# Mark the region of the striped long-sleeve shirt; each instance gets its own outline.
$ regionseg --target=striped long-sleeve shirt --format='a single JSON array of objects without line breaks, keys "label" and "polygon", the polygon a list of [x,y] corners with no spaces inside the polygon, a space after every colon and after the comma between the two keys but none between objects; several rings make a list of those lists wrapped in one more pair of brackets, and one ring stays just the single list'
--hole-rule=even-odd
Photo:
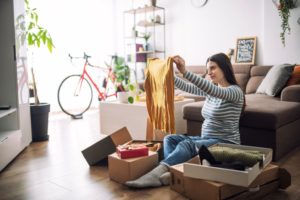
[{"label": "striped long-sleeve shirt", "polygon": [[238,144],[240,143],[239,125],[240,115],[243,107],[244,101],[244,95],[241,89],[238,85],[231,85],[227,87],[220,87],[205,79],[191,72],[187,72],[184,74],[184,78],[191,82],[185,81],[175,76],[175,85],[178,89],[197,95],[206,97],[204,105],[202,109],[202,115],[205,119],[202,126],[202,137],[213,138],[217,138],[229,141]]}]

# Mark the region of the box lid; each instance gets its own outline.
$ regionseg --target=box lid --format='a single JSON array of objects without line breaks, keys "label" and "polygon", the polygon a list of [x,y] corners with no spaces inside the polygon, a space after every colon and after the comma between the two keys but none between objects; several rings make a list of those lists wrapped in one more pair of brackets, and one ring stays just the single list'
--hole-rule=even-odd
[{"label": "box lid", "polygon": [[244,171],[240,171],[231,169],[227,169],[197,164],[188,163],[184,163],[184,176],[201,179],[220,182],[238,186],[248,187],[267,165],[271,162],[272,156],[272,149],[256,147],[241,145],[227,144],[219,143],[215,145],[242,149],[249,150],[257,150],[265,154],[265,158],[263,162],[263,168],[260,168],[258,163]]},{"label": "box lid", "polygon": [[99,162],[108,156],[116,151],[116,146],[123,144],[131,140],[131,136],[126,127],[124,127],[114,132],[110,135],[101,135],[100,139],[96,142],[82,151],[82,153],[89,165],[93,165]]},{"label": "box lid", "polygon": [[110,135],[111,139],[115,146],[115,147],[119,145],[121,145],[132,140],[132,138],[127,128],[125,127],[122,128],[114,132]]}]

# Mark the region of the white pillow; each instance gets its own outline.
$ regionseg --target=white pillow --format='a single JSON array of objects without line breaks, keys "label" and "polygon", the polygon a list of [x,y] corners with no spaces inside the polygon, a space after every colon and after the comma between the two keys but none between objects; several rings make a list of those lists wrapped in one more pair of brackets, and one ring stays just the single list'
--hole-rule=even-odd
[{"label": "white pillow", "polygon": [[268,72],[266,76],[263,80],[259,86],[256,91],[256,93],[266,94],[270,96],[275,96],[280,93],[280,92],[283,88],[290,77],[293,71],[294,65],[288,64],[283,64],[279,65],[274,65]]}]

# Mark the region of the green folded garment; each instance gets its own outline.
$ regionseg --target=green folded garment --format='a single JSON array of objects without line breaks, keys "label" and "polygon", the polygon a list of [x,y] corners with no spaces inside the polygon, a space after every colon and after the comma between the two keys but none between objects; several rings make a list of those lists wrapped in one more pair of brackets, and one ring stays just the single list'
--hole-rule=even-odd
[{"label": "green folded garment", "polygon": [[246,166],[250,167],[254,166],[258,161],[261,168],[263,164],[264,154],[258,151],[252,150],[247,150],[232,148],[228,147],[214,146],[213,146],[209,148],[209,150],[215,159],[216,160],[220,162],[224,162],[228,163],[237,162],[237,161],[241,162]]}]

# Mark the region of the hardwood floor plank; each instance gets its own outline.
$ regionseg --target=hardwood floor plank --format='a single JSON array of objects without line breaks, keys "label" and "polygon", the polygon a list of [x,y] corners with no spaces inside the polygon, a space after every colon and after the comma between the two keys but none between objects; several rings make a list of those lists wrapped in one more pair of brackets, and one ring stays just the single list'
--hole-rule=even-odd
[{"label": "hardwood floor plank", "polygon": [[[90,167],[82,155],[81,150],[97,141],[100,136],[99,115],[97,110],[92,110],[85,114],[83,119],[79,120],[73,120],[68,116],[64,114],[51,114],[49,122],[49,141],[33,143],[28,147],[9,164],[0,174],[0,200],[66,200],[70,199],[79,200],[85,199],[92,200],[106,199],[129,200],[151,199],[168,200],[186,200],[186,198],[166,187],[143,189],[138,190],[130,189],[109,179],[107,166],[103,165],[99,165]],[[264,200],[299,200],[300,198],[300,164],[300,146],[278,162],[279,165],[286,168],[292,175],[292,185],[286,190],[279,190],[265,197]]]}]

